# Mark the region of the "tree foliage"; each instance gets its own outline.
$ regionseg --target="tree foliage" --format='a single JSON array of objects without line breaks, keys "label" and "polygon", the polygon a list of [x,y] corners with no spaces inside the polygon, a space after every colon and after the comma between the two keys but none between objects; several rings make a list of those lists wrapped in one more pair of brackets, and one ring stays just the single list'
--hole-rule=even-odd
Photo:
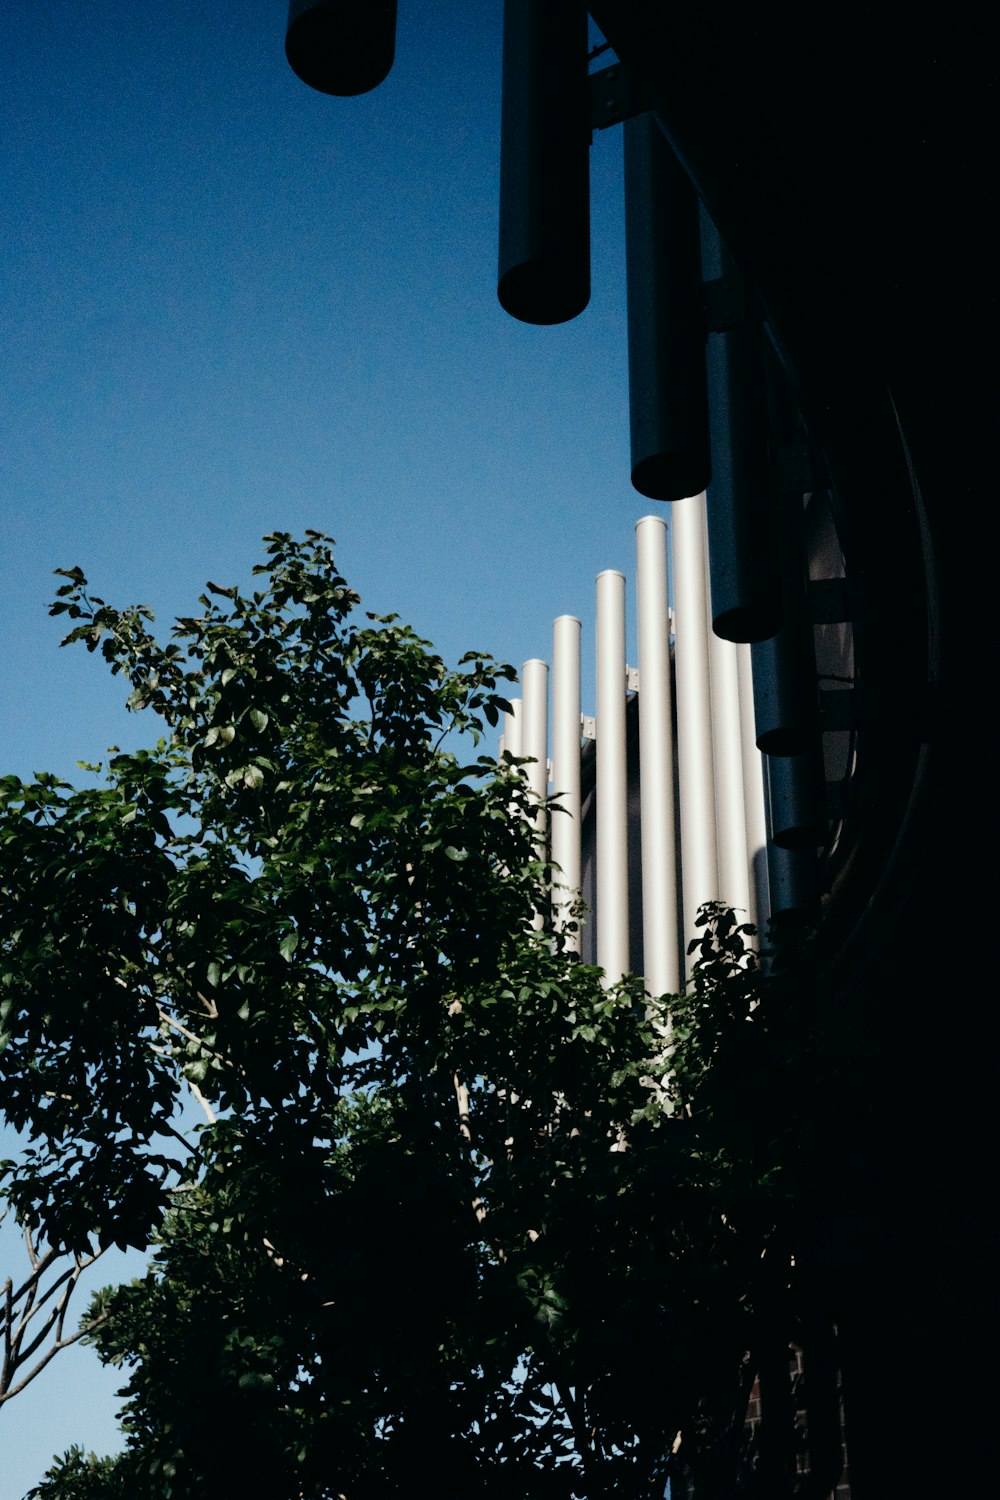
[{"label": "tree foliage", "polygon": [[[4,1164],[3,1192],[28,1232],[73,1256],[111,1245],[157,1245],[148,1275],[96,1297],[87,1324],[101,1358],[127,1369],[124,1454],[104,1461],[71,1449],[34,1492],[45,1500],[178,1500],[188,1496],[389,1497],[411,1492],[415,1479],[483,1494],[658,1496],[680,1433],[687,1461],[718,1453],[742,1424],[741,1395],[756,1318],[788,1285],[772,1134],[749,1117],[744,1069],[766,1057],[769,1032],[743,930],[726,911],[709,911],[694,986],[666,1012],[630,982],[610,987],[534,920],[547,910],[551,875],[535,843],[528,793],[516,767],[468,752],[506,706],[499,689],[512,672],[473,652],[452,671],[396,617],[361,616],[324,536],[272,535],[253,595],[209,583],[199,616],[178,620],[168,644],[156,641],[146,609],[113,610],[71,569],[53,608],[71,618],[71,634],[131,682],[130,706],[157,714],[165,732],[154,750],[112,756],[96,784],[78,790],[51,776],[0,782],[0,1085],[5,1115],[29,1142],[21,1160]],[[191,1092],[204,1118],[191,1129]]]}]

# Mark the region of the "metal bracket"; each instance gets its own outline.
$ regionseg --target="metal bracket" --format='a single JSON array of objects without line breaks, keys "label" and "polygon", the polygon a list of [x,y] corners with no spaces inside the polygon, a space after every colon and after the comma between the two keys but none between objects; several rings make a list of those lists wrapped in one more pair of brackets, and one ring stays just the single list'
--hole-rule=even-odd
[{"label": "metal bracket", "polygon": [[581,732],[583,740],[592,741],[596,741],[596,720],[595,716],[582,714],[581,717]]},{"label": "metal bracket", "polygon": [[649,107],[648,100],[632,81],[621,63],[616,63],[588,75],[591,129],[598,130],[608,128],[647,111]]},{"label": "metal bracket", "polygon": [[639,692],[640,683],[638,667],[626,666],[626,691],[630,693],[635,693]]}]

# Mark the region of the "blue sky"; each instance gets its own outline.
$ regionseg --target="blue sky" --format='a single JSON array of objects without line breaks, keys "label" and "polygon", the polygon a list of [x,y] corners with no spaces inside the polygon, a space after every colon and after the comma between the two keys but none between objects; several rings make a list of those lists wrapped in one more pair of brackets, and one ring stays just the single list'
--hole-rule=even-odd
[{"label": "blue sky", "polygon": [[[298,82],[283,59],[284,0],[171,0],[129,5],[109,0],[7,0],[0,71],[0,192],[9,225],[1,249],[4,432],[0,468],[7,609],[0,667],[0,773],[50,769],[72,776],[77,759],[99,760],[107,744],[148,741],[156,727],[125,717],[120,683],[82,651],[59,652],[60,624],[46,616],[56,566],[82,565],[96,591],[113,603],[148,602],[163,622],[191,608],[206,579],[248,582],[265,531],[319,528],[337,537],[341,568],[369,608],[398,611],[452,659],[473,646],[515,662],[551,652],[551,619],[564,611],[592,618],[594,574],[607,566],[633,574],[633,522],[650,508],[629,486],[620,131],[598,134],[591,154],[593,291],[589,309],[563,328],[529,328],[506,317],[495,300],[501,0],[401,0],[396,67],[374,94],[348,101],[321,97]],[[0,1500],[18,1500],[52,1454],[75,1440],[103,1451],[116,1446],[106,1393],[117,1382],[81,1353],[2,1413]]]}]

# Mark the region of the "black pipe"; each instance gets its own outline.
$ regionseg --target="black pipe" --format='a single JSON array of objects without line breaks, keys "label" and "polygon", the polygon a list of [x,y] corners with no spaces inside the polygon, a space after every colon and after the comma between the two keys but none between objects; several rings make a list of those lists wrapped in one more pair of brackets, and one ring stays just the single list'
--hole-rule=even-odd
[{"label": "black pipe", "polygon": [[520,320],[536,324],[562,323],[580,314],[590,297],[589,195],[589,98],[587,80],[587,12],[579,0],[505,0],[501,132],[500,218],[498,296],[504,310]]},{"label": "black pipe", "polygon": [[711,474],[697,195],[652,116],[645,114],[624,121],[625,200],[629,378],[632,484],[641,494],[656,500],[671,501],[698,494],[706,488]]},{"label": "black pipe", "polygon": [[776,550],[774,491],[769,470],[767,415],[764,375],[764,340],[758,304],[733,264],[709,218],[703,217],[707,312],[711,330],[708,335],[707,372],[711,438],[711,482],[708,489],[707,508],[713,629],[721,638],[737,642],[757,642],[773,636],[782,623],[781,599]]},{"label": "black pipe", "polygon": [[776,846],[792,850],[809,849],[814,851],[828,840],[828,821],[822,760],[818,745],[811,751],[789,756],[766,756],[768,790],[768,836]]},{"label": "black pipe", "polygon": [[394,58],[397,0],[294,0],[290,0],[285,46],[287,60],[298,77],[312,88],[329,95],[352,96],[367,92],[381,83],[391,69]]},{"label": "black pipe", "polygon": [[816,855],[813,849],[787,849],[768,842],[768,865],[770,920],[779,930],[790,921],[811,922],[818,919],[820,912],[819,878]]},{"label": "black pipe", "polygon": [[768,755],[787,756],[815,749],[821,741],[812,618],[809,604],[803,532],[802,495],[795,493],[779,497],[777,504],[777,558],[780,577],[781,627],[772,637],[752,644],[752,659],[757,746]]}]

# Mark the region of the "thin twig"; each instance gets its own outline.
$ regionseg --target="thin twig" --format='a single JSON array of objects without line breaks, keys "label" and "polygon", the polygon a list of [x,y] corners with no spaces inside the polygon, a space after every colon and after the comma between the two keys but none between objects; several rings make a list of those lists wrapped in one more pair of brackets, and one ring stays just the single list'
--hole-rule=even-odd
[{"label": "thin twig", "polygon": [[0,1388],[0,1404],[19,1394],[48,1364],[61,1349],[70,1347],[87,1336],[106,1321],[108,1315],[104,1313],[80,1328],[73,1334],[53,1344],[45,1354],[18,1384],[5,1389]]},{"label": "thin twig", "polygon": [[[205,1048],[203,1040],[169,1015],[158,1005],[157,1010],[161,1023],[171,1027],[186,1039],[205,1051],[212,1051],[212,1049]],[[213,1052],[212,1055],[221,1055]]]},{"label": "thin twig", "polygon": [[[87,1257],[74,1257],[75,1263],[60,1274],[40,1297],[35,1298],[40,1284],[40,1277],[33,1277],[20,1288],[14,1299],[15,1303],[30,1292],[29,1305],[31,1310],[22,1315],[20,1321],[25,1325],[56,1294],[66,1281],[77,1278],[82,1271],[89,1268],[104,1253],[101,1249]],[[45,1270],[57,1256],[58,1252],[52,1251],[46,1261]]]},{"label": "thin twig", "polygon": [[13,1316],[12,1279],[8,1276],[5,1281],[4,1289],[5,1307],[4,1334],[4,1353],[2,1365],[0,1369],[0,1393],[7,1388],[12,1372],[12,1343],[11,1332]]},{"label": "thin twig", "polygon": [[[65,1328],[70,1303],[82,1274],[101,1257],[103,1249],[86,1254],[74,1253],[73,1262],[43,1289],[42,1278],[61,1253],[51,1246],[40,1254],[30,1228],[25,1228],[25,1242],[33,1268],[31,1275],[15,1292],[12,1278],[7,1278],[3,1291],[3,1359],[0,1368],[0,1404],[19,1393],[44,1369],[58,1351],[77,1342],[105,1321],[106,1313],[90,1320],[74,1333],[67,1336]],[[29,1363],[51,1337],[50,1345],[34,1364]],[[13,1384],[16,1373],[30,1364],[25,1376]],[[41,1313],[41,1324],[28,1333]]]}]

